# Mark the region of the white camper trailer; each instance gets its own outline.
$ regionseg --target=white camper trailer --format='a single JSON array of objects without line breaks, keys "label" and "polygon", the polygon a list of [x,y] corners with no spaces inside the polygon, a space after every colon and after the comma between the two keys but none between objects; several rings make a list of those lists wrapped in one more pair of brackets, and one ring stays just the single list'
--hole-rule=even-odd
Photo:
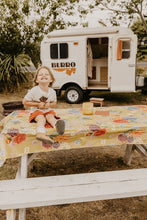
[{"label": "white camper trailer", "polygon": [[68,103],[77,103],[81,101],[84,93],[94,90],[108,90],[112,92],[135,92],[136,86],[136,64],[137,42],[137,38],[130,29],[119,27],[102,27],[98,28],[86,28],[67,30],[57,30],[49,33],[43,40],[41,44],[41,57],[42,65],[48,66],[51,70],[56,80],[53,88],[59,92],[65,89],[65,98]]}]

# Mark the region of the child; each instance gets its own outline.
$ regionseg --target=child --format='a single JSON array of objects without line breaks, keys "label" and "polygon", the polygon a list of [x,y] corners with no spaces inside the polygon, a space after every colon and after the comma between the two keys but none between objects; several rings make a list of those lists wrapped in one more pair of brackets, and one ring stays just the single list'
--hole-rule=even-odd
[{"label": "child", "polygon": [[26,95],[23,100],[23,104],[31,107],[31,110],[29,119],[30,123],[34,121],[37,122],[37,133],[36,138],[41,141],[53,144],[53,140],[49,137],[46,134],[46,133],[45,125],[47,121],[52,127],[56,128],[56,129],[59,134],[60,135],[64,134],[65,126],[65,122],[62,120],[57,120],[57,118],[54,111],[50,109],[52,108],[56,105],[57,101],[56,93],[54,89],[51,88],[51,87],[55,80],[49,68],[45,66],[41,66],[43,67],[38,68],[36,72],[36,75],[34,81],[35,85]]}]

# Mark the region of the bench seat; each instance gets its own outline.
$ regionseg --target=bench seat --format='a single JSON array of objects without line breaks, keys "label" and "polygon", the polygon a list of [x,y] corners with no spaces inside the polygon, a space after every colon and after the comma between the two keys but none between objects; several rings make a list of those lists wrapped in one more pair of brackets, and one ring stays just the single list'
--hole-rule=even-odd
[{"label": "bench seat", "polygon": [[137,169],[114,171],[109,171],[92,173],[80,174],[65,175],[59,176],[41,177],[21,179],[8,180],[4,180],[0,181],[0,209],[4,210],[25,208],[45,206],[63,204],[67,204],[72,203],[93,201],[111,199],[139,196],[143,196],[147,195],[147,168],[142,169]]}]

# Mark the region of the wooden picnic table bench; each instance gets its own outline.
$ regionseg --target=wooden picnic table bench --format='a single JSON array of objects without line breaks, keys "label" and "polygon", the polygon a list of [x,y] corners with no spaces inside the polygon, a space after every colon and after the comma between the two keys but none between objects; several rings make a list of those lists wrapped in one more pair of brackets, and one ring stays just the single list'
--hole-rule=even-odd
[{"label": "wooden picnic table bench", "polygon": [[26,215],[25,208],[36,207],[51,205],[66,204],[80,202],[84,202],[101,200],[123,198],[128,197],[143,196],[147,195],[147,168],[141,169],[124,170],[116,171],[98,172],[94,173],[78,174],[58,176],[27,178],[27,168],[31,161],[35,158],[36,154],[34,154],[28,159],[27,155],[21,157],[21,163],[17,172],[16,179],[12,180],[6,180],[0,181],[0,209],[7,210],[7,220],[15,220],[16,214],[16,209],[19,209],[19,220],[25,220]]},{"label": "wooden picnic table bench", "polygon": [[112,171],[80,174],[66,175],[60,176],[40,177],[21,179],[9,180],[5,180],[0,182],[0,208],[4,210],[11,209],[17,209],[35,207],[54,205],[82,202],[113,199],[131,197],[139,196],[143,196],[147,195],[147,169],[133,169],[131,170]]},{"label": "wooden picnic table bench", "polygon": [[36,156],[38,154],[34,152],[28,160],[28,155],[21,156],[21,161],[16,175],[16,179],[10,180],[4,180],[0,181],[0,209],[7,210],[7,220],[15,220],[16,214],[16,209],[19,209],[19,220],[26,220],[26,208],[63,204],[92,201],[112,199],[131,197],[139,196],[143,196],[147,195],[147,168],[141,169],[122,170],[116,171],[110,171],[90,173],[57,176],[43,177],[27,178],[27,172],[28,166],[33,160]]}]

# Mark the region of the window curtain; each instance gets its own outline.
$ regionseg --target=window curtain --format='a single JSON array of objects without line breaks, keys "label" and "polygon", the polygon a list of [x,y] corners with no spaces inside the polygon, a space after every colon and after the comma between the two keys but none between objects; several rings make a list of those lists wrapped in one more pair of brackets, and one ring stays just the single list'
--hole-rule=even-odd
[{"label": "window curtain", "polygon": [[121,60],[122,58],[122,45],[123,41],[121,40],[118,41],[117,50],[117,60]]},{"label": "window curtain", "polygon": [[90,41],[88,41],[87,50],[87,69],[88,77],[92,78],[92,70],[93,56],[91,46]]}]

